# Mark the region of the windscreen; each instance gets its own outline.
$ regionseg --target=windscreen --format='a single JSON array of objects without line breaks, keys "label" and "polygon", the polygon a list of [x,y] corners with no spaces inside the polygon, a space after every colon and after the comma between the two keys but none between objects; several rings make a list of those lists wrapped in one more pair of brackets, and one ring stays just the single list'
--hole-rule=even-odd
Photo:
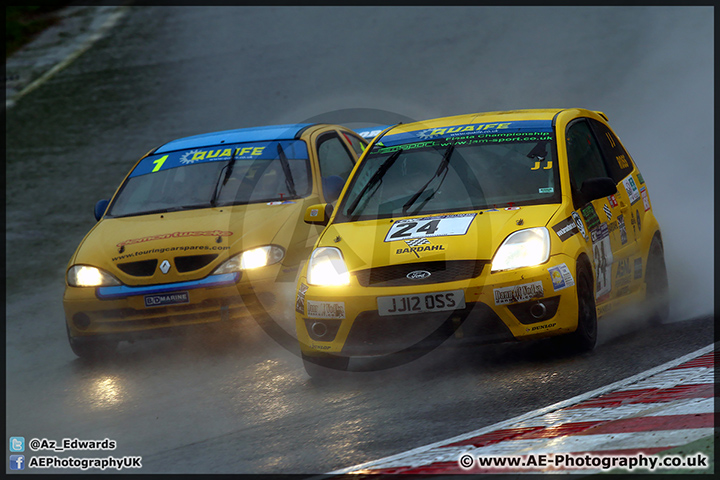
[{"label": "windscreen", "polygon": [[551,121],[517,121],[504,123],[459,125],[445,128],[434,128],[383,137],[371,150],[352,179],[350,187],[342,202],[337,220],[341,221],[492,208],[560,202],[559,179]]},{"label": "windscreen", "polygon": [[280,201],[307,196],[311,191],[311,172],[306,144],[300,140],[292,140],[216,146],[170,152],[146,157],[132,171],[110,207],[109,215],[116,217],[216,206]]}]

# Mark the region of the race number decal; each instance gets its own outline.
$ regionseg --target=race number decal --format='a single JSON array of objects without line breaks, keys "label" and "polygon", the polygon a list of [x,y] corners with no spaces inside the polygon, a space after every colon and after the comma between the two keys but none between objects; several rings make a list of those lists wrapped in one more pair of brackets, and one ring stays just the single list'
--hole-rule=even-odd
[{"label": "race number decal", "polygon": [[456,215],[448,215],[411,219],[400,220],[393,223],[386,236],[384,241],[387,242],[417,238],[448,236],[465,235],[476,214],[460,214]]},{"label": "race number decal", "polygon": [[613,261],[613,256],[610,241],[608,225],[605,222],[592,232],[592,237],[594,260],[596,271],[596,277],[597,281],[596,288],[596,299],[610,293],[612,286],[611,284],[612,280],[611,273]]}]

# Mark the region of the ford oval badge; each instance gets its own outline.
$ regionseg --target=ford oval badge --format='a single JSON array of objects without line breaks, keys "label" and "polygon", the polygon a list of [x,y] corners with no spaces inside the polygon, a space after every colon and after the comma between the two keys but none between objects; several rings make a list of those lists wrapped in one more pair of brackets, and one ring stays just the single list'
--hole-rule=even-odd
[{"label": "ford oval badge", "polygon": [[431,273],[427,271],[421,270],[416,270],[418,271],[413,271],[407,274],[406,277],[411,280],[421,280],[427,278],[431,276]]}]

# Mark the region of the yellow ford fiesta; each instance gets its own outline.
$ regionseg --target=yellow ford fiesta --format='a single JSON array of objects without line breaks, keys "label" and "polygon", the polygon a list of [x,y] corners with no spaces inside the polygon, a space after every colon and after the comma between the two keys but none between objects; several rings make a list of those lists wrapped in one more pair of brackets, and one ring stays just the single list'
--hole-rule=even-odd
[{"label": "yellow ford fiesta", "polygon": [[[114,349],[120,340],[140,338],[148,333],[168,332],[180,326],[246,318],[255,307],[268,311],[287,308],[292,332],[292,305],[299,264],[307,259],[321,228],[302,221],[307,205],[334,202],[367,141],[344,127],[320,124],[297,124],[223,131],[179,139],[160,146],[140,159],[124,180],[111,200],[100,200],[94,210],[98,222],[82,241],[68,264],[64,302],[67,331],[71,348],[79,357],[91,357]],[[289,284],[288,300],[279,299],[278,282]]]},{"label": "yellow ford fiesta", "polygon": [[430,344],[452,336],[463,342],[491,342],[563,336],[562,342],[579,351],[595,348],[598,318],[633,301],[650,307],[649,316],[657,320],[667,315],[667,279],[660,228],[652,210],[648,186],[603,113],[581,109],[548,109],[462,115],[391,127],[375,138],[354,169],[330,218],[324,204],[309,207],[305,219],[314,224],[327,224],[299,278],[296,296],[296,328],[305,366],[311,375],[324,373],[323,367],[347,369],[349,357],[386,355]]}]

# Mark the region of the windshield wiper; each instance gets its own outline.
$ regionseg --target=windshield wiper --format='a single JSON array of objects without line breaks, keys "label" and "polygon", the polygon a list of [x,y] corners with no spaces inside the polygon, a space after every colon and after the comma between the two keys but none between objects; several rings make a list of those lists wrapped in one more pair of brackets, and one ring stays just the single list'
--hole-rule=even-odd
[{"label": "windshield wiper", "polygon": [[286,180],[286,185],[291,196],[293,197],[297,197],[294,181],[290,168],[288,160],[280,143],[278,143],[277,148],[278,154]]},{"label": "windshield wiper", "polygon": [[356,209],[360,201],[367,191],[380,181],[385,174],[401,154],[404,149],[398,149],[384,161],[362,189],[354,200],[348,207],[346,211],[348,216]]},{"label": "windshield wiper", "polygon": [[453,142],[444,153],[440,164],[433,177],[416,192],[402,207],[403,214],[407,214],[409,208],[422,194],[433,180],[441,175],[445,170],[445,174],[433,193],[423,202],[423,206],[435,194],[444,180],[447,172],[449,161],[455,147]]},{"label": "windshield wiper", "polygon": [[[219,193],[222,188],[227,182],[233,170],[235,162],[235,156],[237,149],[236,147],[233,151],[231,158],[225,166],[221,170],[217,180],[215,186],[212,197],[210,201],[210,206],[215,207]],[[223,178],[222,185],[220,185],[220,179]],[[222,175],[223,171],[226,172],[224,176]]]}]

